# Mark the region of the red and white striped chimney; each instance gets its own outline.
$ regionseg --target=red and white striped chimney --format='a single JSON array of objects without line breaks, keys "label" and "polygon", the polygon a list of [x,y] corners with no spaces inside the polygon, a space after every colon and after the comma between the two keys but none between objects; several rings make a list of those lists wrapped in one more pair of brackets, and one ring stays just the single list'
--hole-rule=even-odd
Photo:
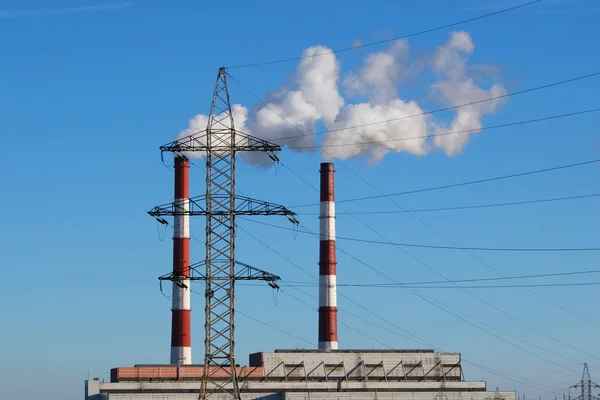
[{"label": "red and white striped chimney", "polygon": [[[190,273],[189,269],[190,263],[190,244],[189,215],[175,215],[174,220],[173,253],[173,276],[183,278],[173,282],[172,303],[172,318],[171,351],[170,364],[192,364],[191,355],[190,297]],[[176,156],[174,161],[175,179],[175,210],[189,212],[189,161],[184,156]]]},{"label": "red and white striped chimney", "polygon": [[320,243],[319,266],[320,271],[319,292],[319,349],[327,351],[338,349],[337,324],[336,273],[335,221],[334,182],[334,163],[321,163],[320,170]]}]

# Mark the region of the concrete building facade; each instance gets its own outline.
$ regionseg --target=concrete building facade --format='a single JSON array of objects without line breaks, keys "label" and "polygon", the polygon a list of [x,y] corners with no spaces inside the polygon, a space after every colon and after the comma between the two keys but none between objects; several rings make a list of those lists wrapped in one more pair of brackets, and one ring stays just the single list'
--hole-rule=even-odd
[{"label": "concrete building facade", "polygon": [[[255,353],[250,355],[249,366],[238,369],[242,399],[317,400],[516,400],[516,392],[487,392],[486,382],[469,382],[464,380],[460,353],[437,353],[431,350],[394,350],[386,351],[364,350],[341,350],[326,352],[315,350],[277,350],[272,353]],[[198,398],[203,367],[199,365],[139,365],[132,367],[116,368],[111,371],[111,382],[86,381],[86,400],[194,400]],[[224,393],[216,398],[229,399]]]}]

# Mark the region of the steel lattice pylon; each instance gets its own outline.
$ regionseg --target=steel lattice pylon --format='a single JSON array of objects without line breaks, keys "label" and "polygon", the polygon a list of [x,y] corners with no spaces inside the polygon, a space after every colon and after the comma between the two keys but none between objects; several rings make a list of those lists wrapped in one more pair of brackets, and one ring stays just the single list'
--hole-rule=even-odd
[{"label": "steel lattice pylon", "polygon": [[600,396],[593,396],[593,390],[600,388],[600,386],[593,382],[590,377],[587,363],[584,363],[584,367],[581,380],[578,384],[571,386],[571,388],[575,388],[580,389],[580,395],[572,399],[574,400],[600,400]]},{"label": "steel lattice pylon", "polygon": [[[148,213],[165,224],[164,215],[206,215],[206,255],[204,263],[205,273],[192,278],[206,281],[205,295],[205,353],[204,372],[201,385],[199,399],[205,399],[214,393],[225,392],[235,399],[241,399],[234,354],[235,340],[235,280],[263,280],[275,287],[279,277],[236,261],[235,256],[236,215],[286,215],[290,221],[297,224],[296,214],[285,207],[236,195],[235,187],[236,153],[240,151],[265,151],[274,161],[278,161],[274,152],[281,150],[280,146],[235,130],[227,85],[227,72],[222,66],[218,73],[208,124],[206,130],[180,139],[161,147],[161,152],[166,151],[188,156],[194,152],[204,153],[206,160],[206,195],[190,199],[189,209],[182,209],[176,202],[155,207]],[[176,281],[181,278],[171,274],[158,278]],[[245,271],[236,273],[236,264],[243,266]],[[189,266],[194,272],[200,264]],[[204,207],[200,204],[204,199]]]}]

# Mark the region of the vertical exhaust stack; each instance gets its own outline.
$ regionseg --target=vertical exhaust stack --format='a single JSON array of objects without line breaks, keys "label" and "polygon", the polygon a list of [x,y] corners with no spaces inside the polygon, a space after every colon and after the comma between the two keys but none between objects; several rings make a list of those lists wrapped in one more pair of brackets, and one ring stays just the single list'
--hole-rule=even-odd
[{"label": "vertical exhaust stack", "polygon": [[335,224],[334,179],[334,163],[320,163],[320,243],[319,266],[320,271],[319,292],[319,349],[329,351],[338,349],[337,324],[336,267]]},{"label": "vertical exhaust stack", "polygon": [[[173,256],[173,276],[181,278],[173,281],[172,304],[172,318],[171,351],[170,364],[192,364],[191,355],[190,296],[190,246],[189,215],[176,215],[174,217]],[[189,161],[185,157],[177,155],[174,162],[175,178],[175,211],[189,212]]]}]

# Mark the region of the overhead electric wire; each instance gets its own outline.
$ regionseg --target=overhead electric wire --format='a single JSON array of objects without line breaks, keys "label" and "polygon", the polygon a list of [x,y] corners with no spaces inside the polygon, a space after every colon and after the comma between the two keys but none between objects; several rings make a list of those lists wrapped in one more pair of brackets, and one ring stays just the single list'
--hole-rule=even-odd
[{"label": "overhead electric wire", "polygon": [[[236,313],[275,330],[302,341],[312,346],[315,344],[307,340],[298,336],[283,330],[282,329],[240,311],[236,309]],[[385,347],[390,348],[392,347],[380,341],[365,333],[354,328],[349,325],[342,322],[343,321],[338,321],[339,324],[347,328],[354,331],[367,338],[384,346]],[[291,297],[297,301],[314,310],[312,306],[295,296],[280,288],[278,288],[279,291]],[[344,358],[355,360],[354,356],[346,355],[340,355]],[[198,294],[202,294],[193,290],[189,290],[193,293]],[[348,313],[351,315],[355,315],[357,314]],[[251,234],[246,231],[250,236]],[[306,292],[300,291],[304,293]]]},{"label": "overhead electric wire", "polygon": [[[378,288],[395,289],[399,288],[404,289],[408,288],[417,289],[498,289],[517,288],[540,287],[566,287],[589,286],[595,286],[600,285],[600,282],[577,282],[573,283],[562,283],[540,284],[501,285],[478,285],[456,286],[428,285],[422,285],[406,284],[402,285],[386,284],[356,284],[336,285],[344,287]],[[318,287],[320,284],[303,284],[281,283],[278,285],[292,288],[305,287]],[[260,286],[257,284],[242,284],[237,285],[244,286]]]},{"label": "overhead electric wire", "polygon": [[[348,143],[325,145],[324,144],[311,146],[287,146],[288,149],[293,150],[302,150],[311,149],[356,146],[394,142],[419,139],[423,139],[468,133],[509,127],[523,125],[564,118],[597,112],[600,111],[600,108],[593,108],[574,112],[520,121],[512,122],[496,125],[484,126],[477,128],[431,134],[416,136],[382,140],[369,141],[352,143]],[[346,129],[353,129],[356,127],[343,128]],[[324,131],[319,133],[326,133],[331,131]],[[289,139],[293,138],[293,136],[288,138]]]},{"label": "overhead electric wire", "polygon": [[[514,320],[528,327],[537,332],[573,349],[582,352],[581,350],[562,342],[522,321],[471,292],[467,289],[463,289],[464,291],[490,307],[500,312]],[[395,246],[398,248],[408,256],[445,279],[449,280],[447,277],[401,247],[399,246]],[[343,163],[340,164],[377,191],[382,194],[379,190]],[[313,185],[308,182],[286,166],[285,164],[281,163],[282,167],[286,168],[318,192],[320,191]],[[383,238],[387,240],[382,234],[374,229],[356,216],[352,216],[357,220],[363,224],[369,229],[372,230]],[[265,103],[262,103],[287,123],[301,133],[298,128],[291,124],[282,116]],[[487,333],[483,328],[455,314],[458,317]],[[409,213],[412,216],[430,229],[433,229],[415,216]],[[487,332],[505,341],[507,340],[490,332]],[[511,342],[507,342],[516,346],[525,351],[527,350]],[[402,208],[397,202],[393,203]],[[434,230],[438,235],[442,235],[440,233]],[[506,335],[510,335],[505,332],[500,331]],[[539,347],[539,346],[528,343],[531,345]],[[323,152],[328,152],[324,148]],[[562,358],[568,358],[558,355]],[[481,324],[481,320],[477,322]],[[548,351],[548,350],[542,348],[543,350]],[[555,355],[556,353],[549,352]],[[408,290],[415,290],[409,288]],[[536,355],[542,358],[542,356]],[[255,94],[254,96],[258,98]]]},{"label": "overhead electric wire", "polygon": [[[543,336],[580,353],[587,355],[600,361],[600,357],[594,355],[586,352],[559,339],[506,312],[493,304],[474,294],[467,289],[462,290],[471,295],[485,304],[524,326],[538,333]],[[471,253],[470,248],[462,248],[455,242],[428,224],[413,213],[408,212],[409,215],[418,222],[454,246],[464,252],[472,258],[488,268],[503,276],[506,276],[503,272]],[[580,319],[596,326],[600,327],[599,323],[583,315],[566,308],[555,301],[534,291],[530,288],[524,288],[529,292],[560,309]],[[400,246],[394,246],[405,254],[425,267],[437,274],[445,280],[450,281],[447,277],[407,251],[407,250]],[[354,175],[381,195],[385,195],[380,190],[341,161],[340,164]],[[353,218],[375,233],[387,242],[392,243],[389,239],[356,216],[352,215]],[[403,206],[389,197],[384,197],[389,201],[401,209],[406,210]],[[309,185],[318,192],[319,190],[312,185]],[[517,284],[521,284],[516,281],[512,280]],[[323,152],[328,152],[324,148]],[[293,174],[297,175],[293,170]]]},{"label": "overhead electric wire", "polygon": [[[296,130],[298,130],[301,134],[297,136],[291,136],[272,139],[270,140],[287,139],[309,136],[350,129],[383,123],[445,111],[511,96],[527,93],[593,77],[600,75],[600,72],[593,73],[556,82],[499,96],[468,103],[452,106],[414,115],[406,116],[388,120],[318,132],[311,134],[307,134],[300,131],[295,125],[291,124],[258,96],[229,73],[228,76],[265,106]],[[579,163],[517,174],[487,179],[440,187],[392,194],[383,196],[392,196],[416,193],[427,191],[487,182],[494,180],[506,179],[538,173],[548,172],[554,170],[579,166],[600,161],[600,159],[589,162]],[[600,111],[600,107],[587,110],[517,122],[510,123],[487,127],[483,127],[479,130],[491,129],[512,126],[578,115]],[[431,137],[437,135],[427,135],[423,136],[368,142],[349,144],[347,145],[354,145],[378,143],[382,142],[408,140]],[[382,197],[380,196],[371,196],[366,198],[343,200],[337,200],[338,203],[371,199]],[[446,135],[464,133],[478,130],[471,129],[460,131],[443,133],[438,135]],[[327,146],[318,145],[305,148],[322,148]],[[312,205],[304,205],[294,206],[294,208],[306,207]],[[290,147],[290,149],[300,149],[303,147]]]},{"label": "overhead electric wire", "polygon": [[[588,74],[579,76],[535,87],[471,102],[463,103],[433,110],[390,119],[355,125],[324,130],[311,133],[306,133],[299,131],[300,135],[271,138],[272,141],[300,138],[314,136],[377,125],[416,117],[425,116],[469,106],[537,91],[594,77],[600,76],[600,71]],[[488,127],[483,127],[476,130],[475,129],[443,133],[435,135],[426,135],[378,141],[326,146],[321,145],[302,147],[288,147],[291,149],[306,149],[355,145],[380,143],[398,141],[428,138],[434,136],[444,136],[482,130],[506,127],[574,116],[598,111],[598,109],[591,109],[581,111],[553,116],[534,119]],[[228,72],[229,77],[260,102],[267,106],[264,101]]]},{"label": "overhead electric wire", "polygon": [[[478,285],[456,286],[428,285],[415,285],[407,284],[403,285],[377,284],[359,284],[339,285],[337,286],[351,287],[374,288],[380,289],[385,288],[394,288],[433,289],[498,289],[515,288],[538,287],[563,287],[586,286],[595,286],[600,285],[600,282],[576,282],[574,283],[565,283],[543,284],[531,284],[509,285]],[[281,284],[286,287],[318,287],[318,284],[308,285],[286,284]]]},{"label": "overhead electric wire", "polygon": [[[544,391],[551,393],[560,393],[558,392],[552,391],[545,388],[543,384],[541,387],[539,383],[514,376],[504,372],[490,368],[466,359],[461,356],[462,361],[477,367],[478,368],[490,372],[495,375],[500,376],[515,382]],[[399,335],[397,332],[377,323],[355,314],[350,314],[361,320],[379,327],[393,334]],[[443,352],[444,350],[434,345],[424,342],[425,345],[431,348],[437,348]],[[317,297],[306,292],[299,290],[302,293],[308,296],[316,299]],[[307,303],[298,299],[294,296],[293,298],[312,309]],[[555,390],[562,390],[562,389],[554,387]],[[387,324],[391,322],[386,320]],[[344,310],[338,310],[341,311],[348,312]],[[291,294],[285,293],[289,296]],[[351,329],[355,331],[357,329]],[[551,385],[546,387],[552,387]],[[531,385],[532,383],[536,385]]]},{"label": "overhead electric wire", "polygon": [[[351,297],[342,295],[339,291],[337,293],[355,305],[377,318],[412,337],[416,338],[418,342],[430,347],[439,349],[439,351],[445,351],[439,347],[427,342],[390,321],[355,301]],[[241,227],[239,228],[260,243],[292,265],[317,280],[317,278],[315,277],[303,268],[257,237]],[[533,386],[526,383],[517,377],[510,378],[511,375],[467,360],[463,357],[464,361],[479,368],[480,368],[518,383],[524,384],[528,386]],[[538,354],[522,348],[507,340],[492,333],[486,332],[491,335],[501,339],[501,340],[537,357],[550,362],[554,365],[563,368],[565,367],[550,360]],[[389,331],[406,339],[407,337],[397,331],[391,330],[365,318],[356,316],[364,321]],[[453,313],[443,308],[443,304],[436,300],[423,295],[425,299],[432,299],[427,301],[445,311]],[[339,248],[337,249],[341,251],[352,258],[355,258]],[[379,272],[377,273],[384,274],[373,267],[369,266],[371,268]],[[353,315],[344,309],[339,310],[341,311]],[[540,389],[552,393],[555,393],[546,389]],[[540,348],[540,346],[530,344],[534,347]],[[466,320],[469,324],[473,325],[471,321]],[[307,293],[295,288],[294,289],[304,293]],[[408,338],[409,340],[413,341],[416,339]],[[465,319],[459,316],[458,315],[458,319]],[[362,264],[369,265],[365,263],[361,261]],[[541,348],[547,352],[549,351]]]},{"label": "overhead electric wire", "polygon": [[[540,334],[576,351],[586,354],[587,353],[556,338],[538,329],[508,313],[496,306],[471,292],[467,289],[461,289],[485,304],[519,323]],[[399,208],[404,209],[402,206],[389,197],[386,197],[381,191],[342,162],[340,164],[358,178],[385,197]],[[450,281],[447,277],[424,262],[409,252],[401,246],[394,246],[405,254],[425,267],[429,269],[443,278]],[[561,306],[557,303],[533,291],[529,288],[525,288],[529,291],[539,297],[573,315],[592,323],[594,322]],[[420,223],[435,233],[453,244],[457,248],[459,247],[447,237],[420,219],[412,213],[407,213]],[[284,117],[263,101],[256,95],[250,91],[250,93],[260,101],[275,114],[294,129],[303,134],[296,126],[292,124]],[[352,217],[390,243],[393,243],[379,232],[353,214]],[[462,250],[484,265],[502,275],[503,273],[470,253],[466,247],[460,250]],[[292,170],[288,168],[282,163],[281,165],[289,170],[315,190],[319,192],[317,188],[302,178]],[[322,149],[324,152],[329,154],[326,149]],[[315,141],[310,136],[309,139]],[[592,355],[596,359],[597,357]]]},{"label": "overhead electric wire", "polygon": [[[541,390],[551,393],[559,393],[528,384],[527,382],[543,386],[548,388],[552,388],[558,391],[562,391],[564,389],[545,384],[541,384],[530,379],[525,379],[488,367],[482,365],[467,359],[465,359],[461,354],[461,360],[466,363],[474,366],[480,369],[488,371],[495,375],[503,377],[512,381],[526,385],[526,386],[535,387]],[[384,330],[393,334],[402,336],[396,331],[356,314],[351,313],[342,308],[337,311],[344,312],[372,325],[376,326]],[[382,320],[386,323],[392,326],[397,327],[395,324],[364,307],[357,303],[355,303],[369,313]],[[446,350],[423,340],[424,345],[432,349],[436,349],[440,352],[445,352]],[[318,297],[307,292],[293,287],[293,289],[311,298],[318,300]]]},{"label": "overhead electric wire", "polygon": [[[250,315],[236,309],[235,313],[243,316],[260,324],[268,327],[279,332],[306,343],[312,347],[316,344],[299,336],[292,333],[286,331],[278,327],[268,323]],[[378,343],[383,345],[385,347],[390,348],[390,346],[344,323],[340,321],[337,321],[342,325],[349,329],[354,331]],[[312,306],[294,296],[289,293],[279,289],[283,293],[289,296],[299,302],[311,308],[312,310]],[[341,357],[355,361],[355,356],[340,354]],[[192,293],[200,295],[201,293],[197,292],[193,290],[190,290]]]},{"label": "overhead electric wire", "polygon": [[[473,362],[462,357],[462,361],[466,363],[474,366],[480,369],[520,384],[540,390],[550,393],[561,393],[558,391],[552,391],[547,389],[547,387],[536,382],[511,375],[507,373]],[[257,323],[299,340],[312,346],[314,345],[314,343],[266,322],[262,320],[237,310],[235,311],[237,313]],[[287,292],[282,292],[304,305],[312,309],[312,306]],[[351,327],[348,324],[340,323],[344,326],[364,336],[372,339],[371,337],[356,329]],[[398,334],[398,332],[391,330],[380,325],[383,328],[394,334]],[[378,324],[358,316],[361,319],[376,325]],[[390,348],[390,346],[376,340],[378,343],[382,343],[386,347]],[[340,354],[344,358],[348,358],[350,357]],[[434,346],[427,344],[427,346],[435,348]],[[352,360],[354,360],[354,356],[352,356]],[[556,390],[560,390],[559,388],[555,388]]]},{"label": "overhead electric wire", "polygon": [[[539,354],[510,341],[503,337],[497,334],[487,330],[482,327],[483,326],[501,333],[513,339],[521,342],[538,349],[572,362],[577,362],[577,361],[563,356],[555,352],[546,349],[536,344],[528,342],[518,337],[468,315],[463,312],[409,287],[404,287],[410,292],[433,305],[474,327],[494,337],[536,357],[551,363],[571,372],[577,372],[567,367]],[[386,274],[380,270],[370,265],[345,251],[337,245],[337,250],[389,280],[398,284],[403,285],[405,284]],[[252,235],[251,236],[256,240],[264,244],[261,240]],[[301,226],[303,229],[307,230],[307,227]],[[392,325],[399,329],[398,325]],[[249,233],[246,229],[242,231]],[[279,252],[276,253],[283,257]],[[272,249],[269,245],[267,247]],[[476,295],[470,294],[476,297]]]},{"label": "overhead electric wire", "polygon": [[[550,362],[554,365],[560,366],[562,368],[572,371],[566,367],[556,363],[534,352],[530,351],[480,327],[469,321],[459,315],[454,314],[451,310],[457,311],[459,314],[460,311],[445,306],[436,300],[421,294],[417,291],[408,289],[411,291],[437,307],[456,316],[460,319],[497,338],[505,342],[537,357]],[[421,339],[397,325],[382,317],[353,300],[349,296],[344,296],[338,291],[337,293],[359,307],[373,315],[383,320],[392,326],[421,341]],[[246,230],[240,227],[240,229],[248,234],[257,241],[265,246],[291,264],[314,278],[310,273],[289,259],[257,237]],[[541,349],[547,352],[551,352],[539,346],[533,344],[529,344],[535,347]],[[512,335],[505,333],[505,334],[525,343],[528,343],[521,339],[517,338]],[[368,267],[381,274],[384,274],[372,266]],[[339,250],[353,258],[357,259],[344,251],[338,248]],[[426,343],[424,343],[433,348],[439,347]],[[394,333],[406,338],[398,332]],[[369,265],[359,260],[362,264]]]},{"label": "overhead electric wire", "polygon": [[301,56],[254,63],[236,65],[225,67],[228,69],[244,68],[276,64],[293,61],[297,61],[309,58],[316,57],[328,54],[335,54],[386,43],[417,36],[445,29],[472,22],[505,13],[541,2],[543,0],[536,0],[492,12],[475,17],[462,20],[404,35],[378,41],[340,49],[309,56]]},{"label": "overhead electric wire", "polygon": [[[452,280],[453,283],[461,283],[484,282],[507,280],[522,279],[533,279],[553,277],[560,277],[578,275],[593,274],[600,273],[600,269],[598,270],[594,270],[574,271],[554,273],[544,274],[535,274],[514,276],[487,278],[477,278]],[[387,283],[357,283],[353,284],[349,283],[339,283],[335,286],[350,287],[372,286],[381,287],[389,286],[394,287],[398,286],[397,284]],[[424,285],[447,284],[449,281],[441,281],[426,281],[404,282],[405,285]],[[318,286],[318,283],[315,283],[303,281],[294,281],[284,280],[285,284],[289,286],[300,285],[311,286],[315,285]]]},{"label": "overhead electric wire", "polygon": [[[538,354],[512,342],[498,335],[483,328],[483,326],[498,332],[513,339],[568,361],[577,362],[577,361],[540,346],[534,343],[529,342],[514,335],[504,331],[469,315],[459,310],[428,296],[426,296],[412,288],[406,288],[412,293],[463,321],[480,330],[519,349],[571,372],[575,371],[565,366]],[[403,283],[361,260],[342,249],[338,245],[337,250],[389,280],[398,284],[403,284]],[[488,305],[491,305],[486,301],[466,290],[464,291]],[[418,262],[430,268],[430,267],[421,260],[415,257],[412,257]],[[445,278],[443,275],[432,269],[432,271]],[[409,252],[408,256],[412,256]]]},{"label": "overhead electric wire", "polygon": [[[385,198],[425,192],[441,190],[478,184],[532,175],[583,166],[600,163],[600,158],[591,160],[568,164],[552,167],[534,170],[511,174],[481,179],[431,187],[379,195],[369,196],[347,199],[336,200],[337,204]],[[318,205],[321,203],[311,203],[289,207],[292,208],[300,208]],[[404,210],[404,212],[410,213],[410,210]]]},{"label": "overhead electric wire", "polygon": [[[383,346],[388,348],[392,348],[392,346],[390,346],[382,342],[363,332],[358,330],[343,322],[339,320],[337,320],[338,323],[343,326],[350,330],[351,330],[365,337],[370,340],[374,341]],[[302,303],[310,308],[314,310],[314,308],[309,304],[299,299],[295,296],[282,289],[280,289],[281,292],[293,298],[299,302]]]},{"label": "overhead electric wire", "polygon": [[[466,250],[477,251],[500,252],[577,252],[600,251],[600,247],[576,247],[572,248],[560,247],[541,248],[527,247],[518,248],[504,247],[487,247],[447,246],[427,244],[384,241],[366,239],[341,236],[336,236],[336,240],[342,240],[362,243],[401,247],[420,248],[443,250]],[[290,228],[242,217],[238,217],[239,219],[253,223],[276,228],[319,237],[319,233],[307,231],[298,231],[294,228]],[[353,215],[353,213],[348,213],[348,215]]]},{"label": "overhead electric wire", "polygon": [[[559,339],[547,333],[543,330],[538,329],[526,322],[521,320],[466,290],[464,291],[515,321],[549,339],[578,352],[587,355],[600,361],[600,357],[586,352]],[[501,275],[506,276],[503,272],[470,252],[476,249],[463,248],[448,237],[431,226],[414,214],[409,212],[408,215],[433,232],[483,265]],[[600,327],[599,323],[583,315],[573,311],[559,304],[555,301],[534,291],[530,288],[524,288],[529,292],[549,303],[574,316],[595,326]],[[415,257],[400,246],[394,246],[404,253],[417,261],[443,278],[449,280],[448,278],[426,264],[421,260]],[[361,180],[380,194],[384,195],[381,191],[368,181],[343,163],[340,164]],[[354,215],[353,218],[360,222],[366,227],[390,243],[389,239]],[[391,198],[386,196],[386,199],[401,209],[406,209]],[[512,281],[520,286],[520,282]]]},{"label": "overhead electric wire", "polygon": [[[600,359],[600,357],[595,356],[552,336],[545,332],[520,319],[505,311],[463,287],[462,290],[476,299],[522,325],[536,332],[545,337],[571,349],[596,359]],[[422,260],[406,250],[402,246],[396,245],[397,248],[412,259],[449,282],[452,282],[448,277],[438,271]],[[550,299],[533,291],[529,288],[524,288],[539,297],[573,315],[593,324],[598,325],[598,324],[584,316],[578,314],[567,309]],[[373,232],[389,243],[393,243],[380,232],[356,216],[352,215],[352,217]],[[433,228],[413,214],[408,213],[415,219],[429,229],[446,240],[458,247],[454,242]],[[467,248],[462,248],[467,254],[487,267],[505,277],[504,273],[491,265],[471,254]],[[340,164],[354,174],[358,178],[362,180],[377,191],[381,193],[379,190],[343,163]],[[281,165],[305,182],[316,191],[319,192],[318,188],[308,182],[283,164]],[[564,359],[570,360],[561,355],[549,351],[541,348]],[[386,198],[402,209],[401,205],[389,198]],[[529,345],[537,346],[532,344]]]},{"label": "overhead electric wire", "polygon": [[[285,256],[277,250],[241,226],[238,225],[238,228],[247,234],[255,240],[299,270],[306,274],[313,279],[319,281],[315,276],[305,269]],[[422,344],[423,343],[419,337],[401,328],[397,328],[406,334],[404,335],[399,334],[404,338],[413,342]],[[345,295],[337,290],[337,294],[354,304],[363,309],[368,310],[363,306],[355,301],[350,297]],[[344,312],[354,315],[347,311],[346,311]]]},{"label": "overhead electric wire", "polygon": [[[295,125],[291,124],[282,116],[251,91],[229,74],[231,78],[241,85],[241,86],[289,125],[300,133],[300,137],[308,136],[312,141],[311,134],[307,134],[299,130]],[[599,326],[599,324],[583,316],[565,308],[554,301],[528,289],[532,293],[539,297],[569,313],[582,319]],[[512,93],[512,95],[529,92],[569,82],[576,80],[583,79],[598,75],[600,73],[594,73],[592,74],[575,78],[570,80],[558,82],[540,87],[536,88],[532,88],[524,91]],[[396,205],[402,209],[405,209],[386,195],[385,195],[371,184],[348,167],[344,163],[340,163],[356,176],[362,180],[368,185],[380,193],[381,196],[376,197],[386,197]],[[455,243],[445,236],[418,218],[413,213],[409,212],[409,214],[419,222],[436,233],[437,234],[453,244],[457,247]],[[469,249],[461,249],[467,253],[472,257],[491,269],[496,270],[492,266],[468,252]],[[491,99],[484,99],[479,102],[488,101]],[[324,152],[328,152],[321,146],[315,146],[322,148]],[[465,105],[460,105],[457,107],[464,106]],[[405,252],[407,250],[400,249]],[[358,219],[355,215],[353,217]]]},{"label": "overhead electric wire", "polygon": [[[314,342],[311,342],[305,339],[293,334],[283,330],[273,325],[267,323],[243,312],[238,309],[236,309],[234,313],[239,314],[247,318],[251,319],[255,321],[271,328],[287,335],[294,338],[304,342],[312,346],[314,345]],[[200,293],[193,291],[192,292],[200,295]]]},{"label": "overhead electric wire", "polygon": [[[554,301],[536,292],[529,288],[526,288],[529,292],[568,313],[596,326],[600,326],[600,324],[584,316],[566,308]],[[495,306],[472,294],[475,297],[499,311],[540,334],[579,352],[586,353],[553,337],[539,330],[524,322],[519,320]],[[340,164],[358,178],[379,193],[379,195],[386,198],[399,208],[405,210],[401,205],[383,193],[372,184],[365,179],[350,168],[344,163],[340,161]],[[264,105],[285,122],[294,129],[298,131],[301,135],[305,136],[305,133],[300,130],[251,91],[244,87],[247,90]],[[456,247],[459,247],[456,243],[429,225],[412,213],[407,213],[420,223]],[[462,249],[465,253],[485,266],[503,275],[503,273],[481,259],[470,253],[468,249]],[[407,255],[420,263],[430,269],[432,269],[421,260],[409,253],[403,248],[395,246]],[[358,221],[381,236],[384,239],[389,240],[380,233],[374,230],[367,224],[356,216],[351,215]],[[290,171],[306,183],[309,183],[291,170]],[[449,279],[433,269],[432,270],[447,280]],[[324,147],[322,151],[332,156]],[[590,163],[591,162],[578,163],[581,165]],[[308,138],[317,144],[310,136]],[[592,355],[596,360],[600,358]],[[318,191],[313,185],[309,184],[313,188]],[[468,294],[470,291],[465,290]]]},{"label": "overhead electric wire", "polygon": [[[315,343],[312,342],[292,333],[286,331],[280,328],[268,323],[236,309],[235,313],[243,316],[249,319],[275,330],[289,336],[308,344],[312,347]],[[364,333],[340,321],[338,321],[341,325],[360,334],[361,335],[382,345],[388,348],[392,347],[376,339],[371,336]],[[280,291],[312,309],[311,305],[301,300],[287,292],[281,289],[277,289]],[[340,354],[340,357],[355,361],[355,357],[351,355]],[[203,294],[191,289],[190,292],[196,294],[201,295]]]},{"label": "overhead electric wire", "polygon": [[409,247],[433,249],[448,250],[458,250],[462,251],[467,250],[473,251],[516,252],[577,252],[600,251],[600,247],[589,247],[567,248],[561,248],[557,247],[553,248],[522,248],[500,247],[478,247],[456,246],[446,246],[422,244],[400,243],[389,241],[382,241],[337,236],[336,239],[346,240],[356,242],[403,247]]},{"label": "overhead electric wire", "polygon": [[[495,309],[510,317],[516,321],[525,325],[538,332],[540,331],[517,319],[513,316],[509,314],[495,306],[475,295],[467,290],[466,292],[475,297],[486,304]],[[432,268],[425,264],[422,260],[420,260],[409,253],[405,250],[399,247],[398,248],[404,252],[409,256],[422,264],[427,267],[431,269]],[[383,195],[379,190],[372,185],[368,183],[365,179],[361,177],[342,163],[343,166],[347,168],[352,172],[359,178],[379,192],[379,193]],[[546,334],[544,335],[560,343],[565,345],[578,351],[581,351],[571,346],[570,346]],[[468,320],[466,320],[455,314],[458,317],[478,328],[483,330],[484,329],[479,326],[475,324],[474,324]],[[432,270],[435,272],[447,280],[448,280],[448,278],[433,269]],[[507,341],[503,338],[497,336],[490,332],[487,332],[488,333],[492,335],[496,336],[501,339]],[[423,222],[419,220],[419,221],[433,230],[434,229],[430,227]],[[357,217],[357,221],[358,220],[370,228],[369,226],[362,221],[360,221]],[[445,309],[440,303],[439,306],[443,309]],[[398,207],[402,207],[399,204],[395,203]],[[535,347],[536,345],[529,343],[529,345],[531,345]],[[513,343],[506,341],[509,343],[516,346],[514,343]],[[442,235],[440,233],[434,230],[434,231],[440,235]],[[505,332],[501,332],[507,335],[511,336]],[[288,122],[287,121],[286,119],[282,117],[284,121]],[[387,240],[388,239],[381,235],[383,238]],[[470,317],[468,317],[474,320],[476,320],[474,318]],[[527,351],[526,349],[522,349],[522,350]],[[481,321],[477,321],[480,323],[481,325]],[[522,339],[517,338],[516,339],[520,340]],[[277,115],[281,117],[278,113]],[[561,356],[561,357],[566,359],[566,358]],[[494,329],[498,330],[496,329],[498,328],[493,328]],[[315,188],[317,191],[319,190]],[[298,131],[301,133],[303,132]],[[379,232],[376,233],[380,234]],[[450,239],[445,238],[448,240]],[[520,348],[520,346],[517,346],[518,347]],[[546,351],[548,350],[543,349]]]},{"label": "overhead electric wire", "polygon": [[[414,213],[429,212],[448,211],[489,208],[513,206],[531,204],[536,204],[581,199],[599,197],[600,193],[593,193],[591,194],[569,196],[529,200],[509,202],[485,204],[475,204],[460,206],[442,207],[419,209],[395,210],[382,210],[347,212],[342,212],[336,213],[336,216],[353,214],[354,215],[365,215],[388,214],[395,214],[412,212]],[[319,215],[319,212],[299,212],[298,215]]]},{"label": "overhead electric wire", "polygon": [[[519,323],[531,329],[540,334],[574,350],[586,354],[585,352],[558,339],[538,329],[506,312],[498,307],[490,303],[466,289],[464,291],[490,307],[509,317]],[[554,301],[544,296],[533,291],[529,288],[525,288],[530,292],[535,295],[571,314],[587,322],[600,326],[599,324],[591,320],[560,305]],[[401,205],[385,195],[371,183],[351,169],[345,163],[340,162],[341,165],[362,181],[401,209],[404,209]],[[424,262],[400,246],[394,246],[405,254],[422,265],[449,281],[447,277]],[[299,129],[266,103],[250,90],[246,88],[253,96],[290,126],[301,134],[304,135]],[[412,213],[407,213],[420,223],[441,237],[457,247],[456,243],[435,229]],[[470,256],[485,266],[493,270],[502,275],[504,274],[489,264],[470,253],[467,249],[461,249]],[[391,241],[353,214],[352,217],[383,238],[384,240]],[[301,177],[301,179],[318,192],[320,191]],[[330,155],[327,150],[323,148],[322,151]],[[299,177],[300,176],[290,169],[292,173]],[[592,357],[599,359],[600,358],[592,355]],[[315,141],[310,136],[310,140]]]}]

